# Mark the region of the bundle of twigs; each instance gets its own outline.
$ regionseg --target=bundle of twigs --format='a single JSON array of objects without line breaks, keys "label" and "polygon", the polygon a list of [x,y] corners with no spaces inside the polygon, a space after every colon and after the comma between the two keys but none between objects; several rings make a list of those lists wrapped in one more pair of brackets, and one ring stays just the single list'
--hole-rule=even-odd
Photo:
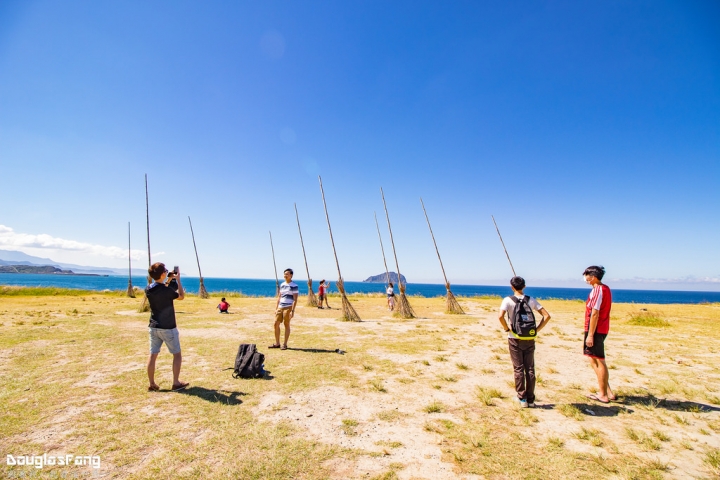
[{"label": "bundle of twigs", "polygon": [[422,198],[420,198],[422,206],[436,251],[444,277],[447,294],[446,307],[446,313],[451,314],[463,314],[465,313],[459,304],[451,291],[450,287],[439,252],[426,210]]},{"label": "bundle of twigs", "polygon": [[128,286],[126,295],[131,298],[135,298],[134,289],[132,283],[132,275],[131,254],[130,231],[130,222],[128,222],[128,251],[129,269]]},{"label": "bundle of twigs", "polygon": [[340,269],[333,237],[323,188],[321,177],[319,176],[319,180],[322,198],[332,245],[334,255],[338,272],[338,277],[337,286],[341,296],[342,308],[343,313],[342,320],[351,321],[362,321],[352,306],[346,296],[344,285]]},{"label": "bundle of twigs", "polygon": [[209,295],[204,285],[204,280],[201,271],[196,245],[193,228],[190,217],[188,216],[191,232],[193,243],[194,249],[196,256],[199,274],[199,297],[202,299],[208,299]]},{"label": "bundle of twigs", "polygon": [[393,252],[396,264],[398,282],[400,293],[397,297],[398,299],[396,309],[395,315],[405,319],[411,319],[416,317],[416,316],[405,294],[406,285],[402,281],[402,277],[400,271],[395,248],[394,241],[384,194],[382,187],[381,189],[381,193],[389,230]]},{"label": "bundle of twigs", "polygon": [[[146,220],[147,232],[148,254],[148,271],[152,264],[151,260],[150,243],[149,220],[149,206],[148,185],[147,174],[145,174],[146,204]],[[143,294],[143,300],[141,305],[138,312],[147,312],[150,310],[149,303],[146,296]],[[152,279],[148,272],[147,280],[149,286],[152,282]]]},{"label": "bundle of twigs", "polygon": [[309,271],[306,255],[299,219],[299,217],[296,204],[294,204],[296,214],[296,218],[300,237],[304,260],[306,268],[307,277],[308,293],[307,297],[306,306],[313,307],[318,307],[317,299],[314,293],[312,284],[312,280],[310,276]]}]

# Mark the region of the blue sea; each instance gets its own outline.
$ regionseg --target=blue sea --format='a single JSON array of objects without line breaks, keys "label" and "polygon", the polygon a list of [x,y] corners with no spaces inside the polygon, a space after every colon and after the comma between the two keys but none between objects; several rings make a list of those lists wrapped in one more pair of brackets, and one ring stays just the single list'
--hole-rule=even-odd
[{"label": "blue sea", "polygon": [[[128,277],[120,276],[97,277],[93,276],[75,276],[32,274],[10,274],[0,273],[0,285],[59,287],[101,291],[106,290],[126,290]],[[720,302],[720,292],[667,291],[651,290],[631,290],[613,289],[613,301],[622,303],[691,304]],[[206,288],[210,293],[221,291],[235,291],[251,296],[275,296],[275,281],[262,279],[203,278]],[[525,293],[540,299],[586,300],[590,288],[568,288],[528,287]],[[477,296],[490,295],[505,296],[511,293],[511,288],[504,286],[464,285],[452,285],[452,292],[458,296]],[[407,294],[429,297],[445,295],[445,286],[440,284],[414,284],[407,284]],[[351,282],[345,283],[347,293],[384,293],[384,285],[377,283]],[[199,279],[195,277],[183,277],[183,286],[190,292],[197,292],[199,288]],[[143,287],[147,284],[145,277],[133,277],[132,281],[134,286]],[[307,294],[307,280],[296,280],[302,294]],[[330,292],[336,291],[335,282],[331,282]],[[317,289],[318,282],[314,280],[313,287]]]}]

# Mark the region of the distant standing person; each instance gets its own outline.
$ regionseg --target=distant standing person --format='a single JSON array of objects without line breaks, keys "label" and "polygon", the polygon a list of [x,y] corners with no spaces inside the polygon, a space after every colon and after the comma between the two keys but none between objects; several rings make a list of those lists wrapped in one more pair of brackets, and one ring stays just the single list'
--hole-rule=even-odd
[{"label": "distant standing person", "polygon": [[331,308],[328,303],[327,296],[327,291],[330,285],[328,284],[324,278],[320,283],[319,287],[318,292],[319,303],[318,308],[323,309],[323,300],[328,309],[332,309]]},{"label": "distant standing person", "polygon": [[583,273],[585,281],[592,286],[586,305],[585,314],[584,333],[583,354],[588,357],[590,364],[597,376],[599,390],[597,394],[587,396],[591,399],[603,403],[608,403],[617,399],[609,386],[609,373],[606,363],[605,357],[604,342],[609,332],[612,297],[610,288],[601,282],[605,272],[605,268],[601,266],[589,266]]},{"label": "distant standing person", "polygon": [[223,313],[228,314],[228,310],[230,306],[230,304],[226,302],[226,299],[227,298],[223,297],[217,307],[219,309],[219,313]]},{"label": "distant standing person", "polygon": [[388,308],[390,312],[394,309],[395,301],[394,286],[392,282],[389,282],[388,284],[387,291],[386,289]]},{"label": "distant standing person", "polygon": [[[513,364],[515,385],[517,395],[521,408],[535,407],[535,384],[536,380],[534,359],[535,345],[535,336],[549,321],[552,316],[541,306],[537,300],[524,294],[525,281],[522,277],[516,276],[511,279],[510,284],[514,295],[504,298],[501,304],[499,315],[500,324],[508,335],[509,352]],[[536,328],[534,333],[530,332],[531,336],[524,337],[521,332],[515,332],[508,325],[505,318],[506,312],[511,326],[518,308],[522,309],[517,314],[524,312],[534,317],[531,310],[538,311],[542,316],[542,320]]]},{"label": "distant standing person", "polygon": [[[298,285],[292,281],[293,274],[293,270],[289,268],[283,271],[284,281],[280,286],[276,305],[274,330],[275,338],[275,343],[268,348],[280,348],[286,351],[290,332],[290,322],[294,315],[295,310],[299,293]],[[284,324],[284,343],[280,346],[280,323]]]},{"label": "distant standing person", "polygon": [[169,273],[164,264],[159,262],[152,265],[148,270],[149,275],[154,281],[146,287],[145,292],[151,310],[149,326],[150,354],[147,366],[147,373],[149,381],[148,391],[157,391],[161,389],[154,379],[156,359],[164,342],[173,357],[173,382],[172,387],[173,391],[181,390],[187,387],[189,383],[181,382],[179,378],[182,362],[181,350],[174,308],[174,300],[184,300],[184,292],[180,280],[180,273],[178,267]]}]

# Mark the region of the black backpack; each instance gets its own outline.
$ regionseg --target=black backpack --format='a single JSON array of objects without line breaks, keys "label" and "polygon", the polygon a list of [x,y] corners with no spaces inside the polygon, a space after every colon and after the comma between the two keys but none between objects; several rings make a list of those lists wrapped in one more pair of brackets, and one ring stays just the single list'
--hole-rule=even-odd
[{"label": "black backpack", "polygon": [[262,378],[265,374],[264,365],[265,355],[257,351],[255,344],[240,344],[238,352],[235,361],[233,376],[235,378]]},{"label": "black backpack", "polygon": [[510,321],[511,325],[510,326],[513,332],[518,338],[526,340],[531,340],[535,338],[537,334],[537,327],[535,317],[531,307],[528,304],[530,297],[526,295],[521,299],[518,299],[515,295],[509,296],[515,304],[514,313]]}]

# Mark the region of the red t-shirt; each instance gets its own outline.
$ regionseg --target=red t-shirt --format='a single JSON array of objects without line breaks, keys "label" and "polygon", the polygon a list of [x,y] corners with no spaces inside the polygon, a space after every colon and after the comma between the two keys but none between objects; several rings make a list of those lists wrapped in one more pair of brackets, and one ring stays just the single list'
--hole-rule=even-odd
[{"label": "red t-shirt", "polygon": [[592,310],[599,310],[599,316],[596,331],[595,333],[606,334],[609,332],[609,326],[612,297],[610,289],[606,284],[594,286],[590,293],[586,304],[585,325],[585,331],[589,331],[589,327]]},{"label": "red t-shirt", "polygon": [[318,290],[319,295],[324,295],[325,291],[325,287],[324,284],[321,284],[319,287],[319,292]]}]

